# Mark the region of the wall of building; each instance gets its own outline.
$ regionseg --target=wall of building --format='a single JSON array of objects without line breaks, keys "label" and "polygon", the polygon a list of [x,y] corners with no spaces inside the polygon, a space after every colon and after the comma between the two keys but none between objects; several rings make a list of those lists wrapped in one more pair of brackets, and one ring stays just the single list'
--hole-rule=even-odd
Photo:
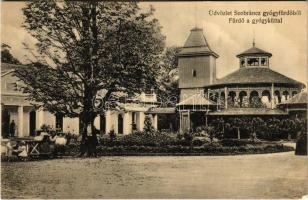
[{"label": "wall of building", "polygon": [[188,98],[189,98],[194,95],[199,94],[204,94],[204,89],[202,88],[184,88],[186,89],[181,89],[180,92],[180,102]]},{"label": "wall of building", "polygon": [[63,132],[67,132],[72,133],[78,135],[79,133],[79,118],[72,118],[64,117],[63,120]]},{"label": "wall of building", "polygon": [[[179,88],[185,88],[202,87],[206,85],[212,84],[214,79],[216,75],[216,62],[214,57],[212,56],[192,56],[188,57],[180,57],[178,62],[179,72]],[[194,78],[193,74],[193,70],[197,71],[196,72],[196,76]]]}]

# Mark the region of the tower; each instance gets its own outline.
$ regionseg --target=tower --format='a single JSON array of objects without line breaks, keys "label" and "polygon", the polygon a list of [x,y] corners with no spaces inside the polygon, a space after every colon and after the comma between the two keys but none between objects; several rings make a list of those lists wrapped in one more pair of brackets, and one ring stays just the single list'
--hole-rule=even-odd
[{"label": "tower", "polygon": [[191,30],[190,34],[185,43],[184,46],[178,55],[179,80],[180,96],[180,102],[188,98],[197,93],[203,93],[203,87],[210,84],[214,83],[216,76],[216,59],[219,56],[214,52],[212,51],[203,33],[203,29],[195,27]]},{"label": "tower", "polygon": [[251,67],[265,67],[269,68],[269,59],[272,55],[272,54],[256,47],[255,44],[255,40],[253,40],[252,47],[249,49],[236,56],[239,58],[240,64],[240,68]]}]

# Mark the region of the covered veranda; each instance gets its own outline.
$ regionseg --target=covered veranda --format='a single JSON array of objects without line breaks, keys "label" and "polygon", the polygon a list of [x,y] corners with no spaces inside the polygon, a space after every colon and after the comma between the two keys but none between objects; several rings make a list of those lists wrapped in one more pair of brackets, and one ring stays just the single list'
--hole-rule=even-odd
[{"label": "covered veranda", "polygon": [[186,99],[177,104],[176,107],[179,113],[180,119],[180,132],[184,132],[189,130],[194,129],[200,126],[207,126],[208,120],[208,115],[210,111],[212,111],[216,110],[220,108],[220,104],[211,100],[207,98],[202,94],[196,94]]}]

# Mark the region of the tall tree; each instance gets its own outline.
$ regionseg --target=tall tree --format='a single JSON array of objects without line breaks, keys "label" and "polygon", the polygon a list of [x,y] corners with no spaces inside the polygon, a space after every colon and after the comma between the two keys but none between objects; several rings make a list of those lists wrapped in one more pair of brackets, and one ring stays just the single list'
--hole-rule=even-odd
[{"label": "tall tree", "polygon": [[161,34],[161,28],[157,20],[153,16],[154,9],[151,7],[149,11],[143,12],[135,2],[103,2],[91,1],[87,2],[75,1],[35,1],[27,4],[23,11],[25,17],[24,28],[38,41],[36,45],[40,63],[33,63],[30,67],[18,70],[17,75],[27,84],[23,91],[30,94],[29,98],[53,113],[59,113],[69,117],[80,117],[82,124],[82,134],[84,142],[88,132],[86,127],[93,126],[93,121],[98,114],[102,114],[108,107],[108,101],[113,94],[120,92],[138,92],[150,86],[156,85],[156,79],[159,69],[158,65],[160,56],[164,48],[165,37]]},{"label": "tall tree", "polygon": [[21,64],[18,59],[17,59],[12,55],[10,51],[11,47],[8,45],[4,43],[2,43],[1,46],[1,62],[13,64]]},{"label": "tall tree", "polygon": [[175,103],[178,103],[180,92],[179,88],[178,87],[178,80],[179,76],[177,67],[178,63],[177,54],[180,52],[181,48],[176,46],[172,46],[166,48],[163,53],[162,56],[160,64],[160,71],[158,79],[159,85],[158,92],[157,92],[161,102],[166,106],[175,106]]}]

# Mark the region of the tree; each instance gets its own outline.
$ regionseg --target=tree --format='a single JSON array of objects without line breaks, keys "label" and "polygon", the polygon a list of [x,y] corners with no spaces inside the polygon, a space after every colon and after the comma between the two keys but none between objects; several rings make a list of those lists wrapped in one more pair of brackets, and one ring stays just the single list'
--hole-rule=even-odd
[{"label": "tree", "polygon": [[[143,13],[136,2],[102,2],[92,1],[88,2],[74,1],[52,1],[37,1],[29,2],[23,9],[25,20],[23,26],[37,41],[36,47],[38,60],[33,62],[28,68],[17,70],[16,75],[27,84],[23,90],[29,94],[29,99],[36,102],[36,106],[41,106],[53,113],[58,113],[68,117],[79,117],[81,121],[82,141],[86,141],[87,134],[93,134],[93,121],[98,114],[103,114],[105,110],[110,108],[109,99],[117,93],[126,93],[130,92],[137,93],[151,86],[157,87],[156,80],[160,55],[164,48],[165,37],[161,34],[161,28],[157,20],[153,16],[154,9],[151,7],[149,11]],[[92,133],[88,133],[87,127],[92,126]]]},{"label": "tree", "polygon": [[175,106],[179,99],[180,91],[178,87],[178,68],[177,70],[178,63],[177,54],[180,52],[181,48],[179,47],[173,46],[171,47],[167,47],[163,52],[160,64],[160,71],[158,80],[159,84],[159,87],[157,93],[160,100],[163,104],[165,106]]},{"label": "tree", "polygon": [[155,130],[152,124],[151,118],[147,115],[146,116],[144,121],[144,125],[143,132],[147,135],[153,135],[155,134]]},{"label": "tree", "polygon": [[21,64],[18,59],[17,59],[12,55],[10,51],[11,47],[8,45],[4,43],[2,43],[1,46],[1,62],[12,64]]}]

